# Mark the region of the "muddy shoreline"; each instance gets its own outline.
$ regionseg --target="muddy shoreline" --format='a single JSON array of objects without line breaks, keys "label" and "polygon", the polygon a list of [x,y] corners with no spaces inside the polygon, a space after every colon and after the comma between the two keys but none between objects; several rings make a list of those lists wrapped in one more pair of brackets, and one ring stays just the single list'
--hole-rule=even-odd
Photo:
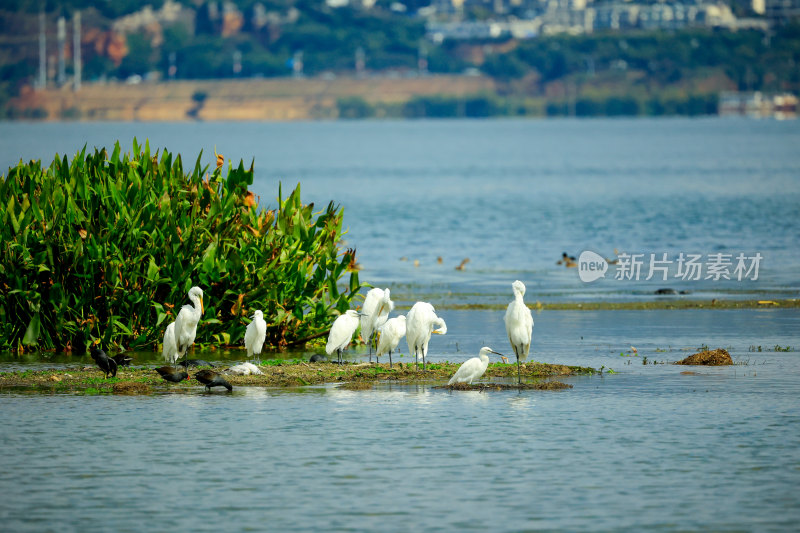
[{"label": "muddy shoreline", "polygon": [[[413,364],[395,363],[391,369],[388,364],[354,363],[340,365],[329,363],[311,363],[299,361],[264,364],[258,368],[265,374],[244,376],[224,375],[234,388],[241,387],[268,387],[283,388],[330,384],[347,384],[349,389],[371,388],[376,382],[444,384],[454,374],[460,363],[431,363],[424,372],[421,365],[418,371]],[[85,366],[77,368],[0,372],[0,393],[18,392],[69,393],[97,394],[101,393],[142,394],[190,390],[204,387],[193,377],[198,369],[189,369],[191,379],[176,383],[165,382],[152,367],[121,367],[115,378],[105,379],[103,372],[96,367]],[[524,380],[538,382],[577,375],[590,375],[598,372],[592,368],[534,362],[528,362],[521,365],[521,373]],[[495,378],[517,378],[517,364],[491,363],[480,381],[485,382]],[[224,374],[226,366],[214,369]],[[224,393],[223,388],[212,393]]]}]

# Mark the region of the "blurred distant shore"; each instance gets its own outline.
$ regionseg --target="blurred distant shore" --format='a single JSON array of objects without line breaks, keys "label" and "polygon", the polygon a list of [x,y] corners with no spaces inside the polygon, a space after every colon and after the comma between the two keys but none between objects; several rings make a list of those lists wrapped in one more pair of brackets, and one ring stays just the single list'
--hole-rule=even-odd
[{"label": "blurred distant shore", "polygon": [[235,80],[195,80],[86,83],[78,93],[66,87],[42,90],[24,89],[8,102],[9,118],[27,120],[150,121],[232,120],[267,121],[384,118],[473,118],[489,117],[715,115],[737,115],[795,117],[798,100],[789,94],[775,94],[726,92],[686,93],[679,95],[650,96],[646,99],[614,94],[591,97],[571,97],[568,89],[563,97],[531,96],[509,91],[507,86],[493,78],[481,75],[427,75],[409,76],[274,78]]}]

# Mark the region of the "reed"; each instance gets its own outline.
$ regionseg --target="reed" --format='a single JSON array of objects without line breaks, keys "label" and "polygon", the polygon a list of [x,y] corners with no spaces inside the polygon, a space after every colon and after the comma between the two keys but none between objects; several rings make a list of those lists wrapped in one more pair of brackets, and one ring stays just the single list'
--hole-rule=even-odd
[{"label": "reed", "polygon": [[276,209],[262,209],[248,188],[253,182],[253,167],[226,165],[221,155],[214,170],[201,164],[202,152],[187,173],[181,157],[166,151],[151,153],[148,141],[142,147],[134,139],[132,153],[122,153],[118,142],[110,155],[105,149],[80,152],[71,160],[57,156],[47,168],[39,161],[21,162],[0,179],[0,209],[2,241],[0,264],[0,349],[21,349],[32,344],[44,349],[83,351],[90,340],[99,338],[104,346],[156,348],[165,328],[185,302],[188,289],[195,284],[204,289],[206,311],[198,329],[197,343],[236,344],[242,339],[253,310],[262,309],[268,324],[267,343],[278,348],[324,333],[337,311],[347,310],[361,286],[355,268],[355,250],[341,251],[343,210],[332,202],[319,212],[300,201],[300,184],[284,199],[280,185]]}]

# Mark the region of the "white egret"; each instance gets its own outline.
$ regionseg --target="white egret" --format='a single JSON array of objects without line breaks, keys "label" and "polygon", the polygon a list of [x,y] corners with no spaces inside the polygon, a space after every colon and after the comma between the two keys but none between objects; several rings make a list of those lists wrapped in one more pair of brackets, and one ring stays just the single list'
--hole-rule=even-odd
[{"label": "white egret", "polygon": [[[197,325],[204,312],[203,303],[203,291],[198,287],[192,287],[187,294],[193,305],[184,305],[179,312],[174,323],[170,324],[165,332],[163,354],[166,360],[168,355],[176,360],[180,357],[186,355],[188,349],[193,343],[195,339]],[[175,344],[175,353],[172,352],[172,348],[167,347],[168,340]],[[174,329],[170,335],[170,328]]]},{"label": "white egret", "polygon": [[[407,314],[406,329],[406,334],[407,342],[410,354],[415,357],[415,363],[418,370],[418,361],[421,357],[423,361],[423,370],[426,370],[426,357],[428,350],[428,344],[433,333],[444,335],[448,331],[444,320],[436,315],[434,307],[430,303],[424,302],[416,302]],[[440,329],[434,329],[434,325],[438,325]]]},{"label": "white egret", "polygon": [[341,353],[345,350],[352,340],[352,337],[359,325],[359,313],[354,310],[348,310],[337,318],[334,322],[331,328],[326,346],[326,352],[329,356],[336,352],[338,357],[338,363],[342,363]]},{"label": "white egret", "polygon": [[488,347],[482,347],[478,356],[467,360],[462,364],[448,382],[448,385],[461,382],[471,384],[475,379],[479,379],[485,372],[489,363],[488,353],[493,353],[502,357],[502,355]]},{"label": "white egret", "polygon": [[388,353],[390,362],[390,369],[392,366],[392,361],[391,357],[392,351],[396,349],[401,338],[406,335],[406,317],[402,315],[388,320],[380,329],[380,335],[376,353],[376,359],[379,363],[379,357],[384,354]]},{"label": "white egret", "polygon": [[525,304],[523,299],[526,289],[524,284],[521,281],[517,280],[512,283],[512,287],[514,294],[514,300],[510,302],[507,308],[504,319],[506,329],[511,346],[516,355],[518,370],[518,381],[521,385],[520,358],[525,359],[528,355],[532,337],[532,331],[534,323],[530,309]]},{"label": "white egret", "polygon": [[361,331],[362,337],[368,346],[370,355],[372,347],[371,337],[388,319],[389,313],[393,310],[395,305],[390,298],[390,291],[388,288],[384,290],[377,288],[373,288],[366,295],[361,311]]},{"label": "white egret", "polygon": [[173,364],[177,361],[178,355],[177,356],[178,350],[174,332],[175,322],[171,322],[166,328],[163,340],[162,354],[165,362]]},{"label": "white egret", "polygon": [[257,366],[253,364],[248,362],[244,362],[229,368],[227,372],[231,374],[238,375],[263,375],[263,373]]},{"label": "white egret", "polygon": [[245,346],[247,350],[247,354],[248,358],[261,353],[263,345],[265,341],[266,333],[266,323],[263,318],[263,314],[261,310],[256,310],[252,318],[251,323],[247,326],[244,338]]}]

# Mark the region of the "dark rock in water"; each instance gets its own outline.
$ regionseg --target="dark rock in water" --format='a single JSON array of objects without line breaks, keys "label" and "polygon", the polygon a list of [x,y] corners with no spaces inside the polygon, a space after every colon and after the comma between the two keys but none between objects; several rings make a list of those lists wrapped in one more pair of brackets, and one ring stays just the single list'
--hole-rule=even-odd
[{"label": "dark rock in water", "polygon": [[213,387],[218,386],[224,386],[229,392],[232,391],[232,386],[226,379],[216,372],[207,368],[196,373],[194,377],[201,383],[205,385],[206,389],[209,390]]},{"label": "dark rock in water", "polygon": [[323,362],[328,361],[326,357],[320,354],[315,354],[311,356],[310,361],[311,362]]},{"label": "dark rock in water", "polygon": [[671,288],[660,288],[655,291],[654,294],[659,295],[673,295],[678,294],[676,290]]},{"label": "dark rock in water", "polygon": [[111,357],[117,364],[119,368],[119,366],[130,366],[130,364],[133,360],[132,356],[128,356],[123,354],[118,354]]},{"label": "dark rock in water", "polygon": [[678,292],[680,293],[678,294],[684,295],[691,294],[691,291],[686,290],[682,290]]},{"label": "dark rock in water", "polygon": [[167,381],[168,381],[177,383],[189,378],[188,373],[184,370],[180,370],[174,367],[167,366],[163,366],[155,369],[161,376],[161,377]]},{"label": "dark rock in water", "polygon": [[724,349],[715,349],[696,353],[674,364],[683,365],[701,365],[716,366],[733,365],[732,359],[728,352]]},{"label": "dark rock in water", "polygon": [[196,367],[205,366],[214,367],[215,365],[210,362],[204,360],[190,359],[186,361],[180,361],[179,364],[185,368],[192,367]]}]

